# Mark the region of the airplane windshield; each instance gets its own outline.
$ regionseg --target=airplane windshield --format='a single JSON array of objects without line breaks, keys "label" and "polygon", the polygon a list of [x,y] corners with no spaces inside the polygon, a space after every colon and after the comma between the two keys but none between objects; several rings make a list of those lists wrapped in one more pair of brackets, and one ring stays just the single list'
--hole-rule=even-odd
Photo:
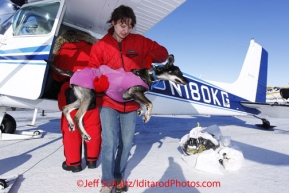
[{"label": "airplane windshield", "polygon": [[31,35],[49,34],[51,32],[57,12],[60,4],[58,3],[53,3],[50,5],[45,4],[40,4],[32,6],[25,7],[21,9],[14,15],[13,20],[14,20],[13,25],[13,32],[14,36]]},{"label": "airplane windshield", "polygon": [[4,34],[11,25],[12,23],[12,19],[13,15],[16,11],[20,9],[20,5],[21,7],[25,2],[24,0],[16,1],[15,2],[8,0],[1,0],[0,3],[0,34],[4,35]]}]

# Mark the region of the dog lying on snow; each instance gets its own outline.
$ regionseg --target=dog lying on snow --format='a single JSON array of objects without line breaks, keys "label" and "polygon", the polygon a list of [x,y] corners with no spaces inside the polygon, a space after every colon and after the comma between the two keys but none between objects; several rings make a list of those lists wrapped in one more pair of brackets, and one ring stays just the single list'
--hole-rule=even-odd
[{"label": "dog lying on snow", "polygon": [[[53,65],[51,61],[45,60],[54,70],[63,75],[69,76],[71,77],[70,82],[72,88],[77,99],[76,101],[63,107],[63,112],[69,123],[70,130],[74,131],[75,127],[69,112],[75,109],[79,109],[74,118],[74,119],[84,140],[89,141],[91,138],[84,129],[82,122],[83,117],[94,97],[95,93],[93,81],[96,76],[107,75],[109,83],[108,89],[105,92],[109,97],[119,102],[123,102],[131,100],[134,100],[140,104],[140,108],[137,112],[139,117],[143,112],[142,107],[146,106],[146,112],[143,118],[144,123],[149,121],[153,105],[151,101],[148,100],[144,94],[151,86],[155,80],[155,76],[159,80],[169,80],[175,83],[183,85],[187,84],[188,82],[178,67],[174,65],[174,56],[169,54],[168,61],[165,65],[153,67],[154,73],[151,73],[152,69],[148,70],[148,69],[135,70],[135,69],[130,72],[125,72],[123,68],[114,70],[105,65],[102,65],[98,68],[87,68],[74,72],[61,70]],[[84,81],[85,76],[89,80]]]}]

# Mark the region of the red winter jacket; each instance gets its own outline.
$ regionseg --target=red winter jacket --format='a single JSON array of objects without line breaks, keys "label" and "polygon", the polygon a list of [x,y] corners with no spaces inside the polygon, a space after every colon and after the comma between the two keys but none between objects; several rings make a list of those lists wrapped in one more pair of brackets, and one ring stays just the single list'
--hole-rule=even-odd
[{"label": "red winter jacket", "polygon": [[[92,46],[92,45],[83,41],[79,41],[79,42],[68,43],[64,43],[61,47],[60,49],[57,53],[54,59],[54,65],[59,68],[63,70],[67,70],[75,72],[76,71],[87,67],[89,62],[90,53]],[[62,86],[60,91],[58,94],[58,106],[61,111],[64,105],[66,105],[66,99],[65,92],[70,86],[69,80],[70,78],[66,76],[62,75],[61,75],[53,70],[52,75],[55,80],[59,82],[65,82]]]},{"label": "red winter jacket", "polygon": [[[111,28],[108,33],[100,40],[94,44],[91,50],[89,66],[94,68],[99,66],[103,64],[107,65],[113,69],[125,68],[123,69],[128,72],[134,69],[140,69],[145,68],[145,58],[149,55],[153,62],[161,63],[167,60],[168,54],[167,50],[156,42],[141,35],[137,34],[130,34],[126,37],[119,43],[112,37],[113,31]],[[98,105],[109,107],[121,112],[128,112],[136,110],[140,107],[138,103],[134,101],[125,102],[123,103],[115,101],[104,94],[101,97],[102,100],[98,100]]]},{"label": "red winter jacket", "polygon": [[[54,65],[59,68],[63,70],[67,70],[75,72],[76,71],[84,68],[88,66],[89,61],[90,53],[92,46],[91,44],[83,41],[77,41],[79,42],[65,43],[63,44],[60,49],[57,53],[54,59]],[[69,77],[62,75],[61,75],[53,70],[52,73],[53,79],[59,82],[64,82],[69,80]]]}]

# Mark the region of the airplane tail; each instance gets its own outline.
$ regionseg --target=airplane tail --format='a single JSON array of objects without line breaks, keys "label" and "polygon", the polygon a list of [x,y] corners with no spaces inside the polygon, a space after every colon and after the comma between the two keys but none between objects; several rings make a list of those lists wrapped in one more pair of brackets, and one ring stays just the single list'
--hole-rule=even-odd
[{"label": "airplane tail", "polygon": [[254,102],[265,102],[266,100],[267,73],[268,65],[268,52],[264,49],[252,39],[250,42],[250,45],[240,74],[237,80],[231,84],[225,83],[215,82],[211,82],[217,86],[221,87],[225,90],[242,98],[249,101]]}]

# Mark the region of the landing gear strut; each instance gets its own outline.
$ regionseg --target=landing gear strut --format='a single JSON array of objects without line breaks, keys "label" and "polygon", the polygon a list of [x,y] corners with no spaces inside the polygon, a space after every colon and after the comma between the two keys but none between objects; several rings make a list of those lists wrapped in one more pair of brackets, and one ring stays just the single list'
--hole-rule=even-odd
[{"label": "landing gear strut", "polygon": [[269,129],[274,127],[276,126],[271,126],[269,121],[267,119],[259,117],[255,115],[253,116],[259,119],[261,119],[262,123],[263,124],[256,124],[256,126],[263,127],[265,129]]}]

